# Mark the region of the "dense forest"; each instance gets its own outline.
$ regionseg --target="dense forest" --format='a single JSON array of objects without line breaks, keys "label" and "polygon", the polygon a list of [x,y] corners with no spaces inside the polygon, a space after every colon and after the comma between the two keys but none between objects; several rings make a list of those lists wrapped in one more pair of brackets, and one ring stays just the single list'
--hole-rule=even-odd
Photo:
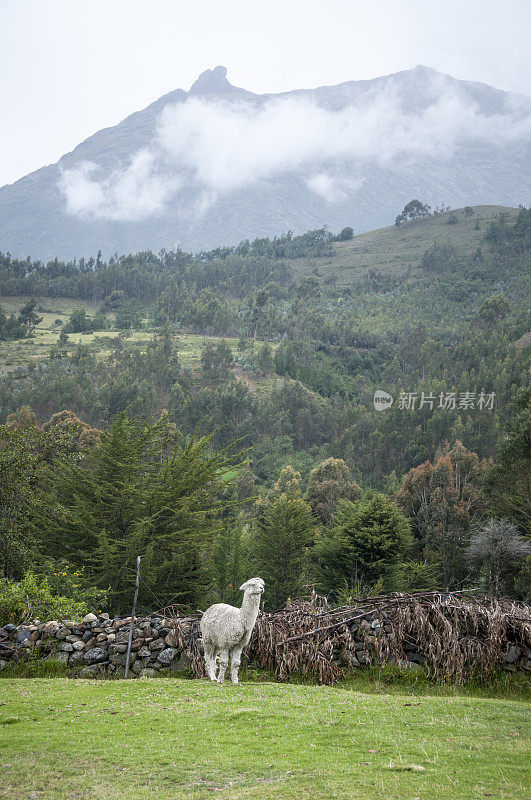
[{"label": "dense forest", "polygon": [[[528,279],[531,247],[531,210],[482,217],[478,208],[441,213],[435,225],[432,214],[406,215],[407,205],[385,247],[412,235],[426,245],[420,255],[389,269],[367,247],[366,264],[349,271],[349,257],[360,249],[350,227],[333,236],[325,229],[250,242],[193,255],[177,250],[46,264],[0,254],[0,531],[0,609],[12,618],[28,596],[43,613],[75,613],[87,607],[125,609],[130,599],[135,555],[143,555],[141,600],[146,608],[175,602],[191,609],[213,597],[236,602],[241,580],[252,570],[268,583],[267,604],[272,609],[311,587],[340,601],[369,592],[477,585],[491,592],[526,598],[530,591],[530,527]],[[374,399],[383,393],[393,400],[380,411]]]}]

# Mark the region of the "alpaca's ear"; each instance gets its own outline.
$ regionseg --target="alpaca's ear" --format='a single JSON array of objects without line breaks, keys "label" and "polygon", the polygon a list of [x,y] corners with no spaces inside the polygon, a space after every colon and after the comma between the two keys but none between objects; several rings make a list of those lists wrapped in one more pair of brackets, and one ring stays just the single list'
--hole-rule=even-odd
[{"label": "alpaca's ear", "polygon": [[246,582],[240,586],[239,590],[241,591],[245,591],[247,587],[247,582]]}]

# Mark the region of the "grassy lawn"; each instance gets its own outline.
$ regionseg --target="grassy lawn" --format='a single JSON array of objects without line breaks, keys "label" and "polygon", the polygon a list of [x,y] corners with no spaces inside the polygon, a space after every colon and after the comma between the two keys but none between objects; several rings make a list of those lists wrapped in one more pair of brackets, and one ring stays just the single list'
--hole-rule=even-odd
[{"label": "grassy lawn", "polygon": [[202,681],[170,679],[122,681],[93,681],[57,679],[5,679],[0,682],[0,798],[81,798],[135,800],[146,798],[235,798],[345,799],[474,800],[486,797],[521,800],[529,796],[526,726],[527,707],[523,702],[467,696],[437,696],[388,693],[366,694],[349,687],[324,687],[262,683],[218,686]]}]

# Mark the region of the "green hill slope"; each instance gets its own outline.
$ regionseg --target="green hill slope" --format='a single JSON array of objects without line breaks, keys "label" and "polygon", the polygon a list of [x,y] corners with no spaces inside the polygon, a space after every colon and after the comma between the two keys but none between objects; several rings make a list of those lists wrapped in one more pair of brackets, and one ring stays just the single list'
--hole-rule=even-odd
[{"label": "green hill slope", "polygon": [[[377,268],[380,272],[395,276],[401,276],[417,268],[424,252],[434,244],[454,246],[463,255],[469,255],[480,245],[491,223],[504,215],[509,223],[514,222],[519,209],[499,206],[472,206],[473,214],[468,214],[461,209],[403,224],[399,228],[395,225],[356,235],[350,241],[334,243],[335,256],[317,259],[298,259],[291,262],[294,273],[299,276],[307,275],[317,268],[324,279],[332,277],[337,278],[337,285],[349,285],[355,280],[366,275],[371,268]],[[448,221],[456,218],[454,224]]]},{"label": "green hill slope", "polygon": [[[142,253],[80,263],[21,261],[0,255],[0,307],[17,315],[29,296],[35,295],[39,320],[30,335],[0,343],[0,423],[23,404],[32,406],[40,420],[66,407],[96,426],[105,427],[113,415],[127,409],[146,417],[167,407],[185,433],[216,431],[216,443],[223,444],[243,436],[254,442],[253,473],[270,483],[277,479],[279,469],[289,463],[306,473],[322,459],[334,455],[345,459],[360,477],[380,484],[393,471],[400,473],[432,457],[448,441],[460,440],[482,457],[494,456],[497,437],[507,420],[513,398],[528,381],[527,347],[531,212],[498,206],[477,206],[359,235],[346,242],[331,241],[321,229],[296,237],[262,239],[195,255],[180,252]],[[437,407],[406,410],[397,406],[401,392],[443,394],[452,392],[493,393],[496,408]],[[385,415],[374,410],[373,395],[383,389],[398,401]],[[76,330],[71,319],[76,308],[84,308],[91,324]],[[290,253],[307,253],[303,257],[287,258]]]},{"label": "green hill slope", "polygon": [[[453,211],[397,226],[392,226],[354,236],[349,242],[334,242],[334,255],[318,258],[301,258],[290,262],[294,276],[301,281],[312,279],[318,282],[324,314],[335,318],[348,312],[359,327],[368,333],[380,335],[388,331],[398,332],[420,324],[433,331],[441,331],[473,318],[484,300],[489,296],[504,293],[511,301],[520,302],[528,290],[526,274],[529,264],[526,252],[517,258],[511,253],[506,256],[495,250],[486,238],[491,227],[505,222],[510,230],[518,217],[518,209],[499,206],[477,206]],[[420,265],[426,252],[437,255],[437,263]]]}]

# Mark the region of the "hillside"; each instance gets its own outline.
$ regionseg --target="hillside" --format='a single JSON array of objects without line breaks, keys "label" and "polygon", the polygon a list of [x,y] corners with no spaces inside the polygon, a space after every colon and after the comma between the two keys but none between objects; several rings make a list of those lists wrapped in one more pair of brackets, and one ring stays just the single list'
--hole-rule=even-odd
[{"label": "hillside", "polygon": [[[502,206],[478,206],[473,207],[473,214],[466,215],[463,208],[447,213],[408,223],[399,227],[393,225],[353,236],[352,240],[334,243],[334,255],[330,257],[293,260],[292,265],[295,275],[306,275],[317,267],[324,283],[328,278],[333,277],[339,286],[347,286],[376,267],[384,275],[401,276],[412,271],[418,273],[419,264],[425,251],[435,244],[454,246],[462,256],[471,255],[481,243],[491,223],[505,214],[508,221],[514,222],[519,209]],[[449,223],[451,215],[455,222]]]},{"label": "hillside", "polygon": [[[448,441],[460,440],[482,457],[493,457],[499,432],[511,413],[511,402],[527,381],[530,211],[479,205],[355,236],[349,241],[337,241],[321,230],[298,237],[280,237],[200,254],[144,252],[97,262],[27,262],[0,255],[0,289],[6,341],[0,342],[0,394],[1,422],[23,404],[33,408],[41,422],[66,407],[91,424],[104,428],[123,409],[147,417],[168,408],[184,432],[215,430],[218,444],[247,436],[253,443],[253,469],[262,481],[273,482],[280,468],[290,463],[307,475],[314,464],[332,453],[346,460],[360,478],[381,484],[390,472],[400,473],[433,456]],[[444,394],[454,392],[493,393],[497,404],[488,410],[464,407],[402,410],[396,403],[385,415],[374,410],[373,392],[384,389],[397,400],[401,392]],[[36,323],[30,335],[9,336],[9,329],[34,294]]]},{"label": "hillside", "polygon": [[[317,281],[323,298],[328,298],[326,312],[331,317],[335,315],[334,300],[343,289],[348,292],[341,300],[341,308],[350,307],[369,334],[385,329],[400,330],[404,324],[417,324],[421,321],[430,329],[438,328],[440,322],[448,324],[448,315],[461,319],[474,316],[484,294],[490,290],[494,292],[502,288],[510,297],[519,298],[525,269],[518,269],[512,274],[495,270],[484,283],[482,292],[474,282],[465,297],[445,297],[446,280],[435,286],[419,265],[424,253],[435,245],[455,248],[458,257],[464,261],[471,258],[477,249],[485,249],[485,237],[491,225],[504,218],[513,225],[519,209],[497,206],[475,206],[467,211],[459,209],[398,226],[394,225],[355,236],[350,241],[334,241],[330,248],[334,253],[326,256],[313,255],[285,259],[295,282],[309,278]],[[56,343],[58,334],[76,308],[83,308],[91,319],[97,313],[98,303],[79,298],[46,296],[46,291],[39,299],[38,307],[42,318],[30,339],[0,343],[0,367],[11,368],[48,358]],[[99,359],[108,357],[113,340],[120,334],[109,318],[108,329],[70,333],[70,343],[94,347]],[[209,331],[207,336],[188,330],[178,336],[181,363],[197,368],[201,351],[208,341],[216,341],[224,332]],[[143,321],[128,334],[127,341],[134,345],[151,339],[150,303],[140,298],[143,309]],[[28,293],[0,298],[0,306],[6,314],[18,313],[30,294],[39,294],[28,288]],[[249,384],[249,377],[240,363],[235,371],[250,386],[262,385],[263,381],[256,378]],[[236,354],[238,330],[233,328],[224,338]],[[374,284],[373,275],[387,283],[384,288]],[[433,305],[433,289],[439,294],[437,306]],[[466,280],[466,271],[461,270],[458,280]]]},{"label": "hillside", "polygon": [[530,137],[531,100],[478,83],[458,80],[423,66],[383,77],[273,95],[257,95],[229,84],[224,66],[204,72],[187,92],[177,89],[113,127],[95,133],[58,161],[0,189],[0,249],[19,257],[66,258],[143,250],[180,247],[196,251],[290,230],[299,233],[328,223],[332,231],[351,224],[358,233],[391,223],[400,207],[415,195],[433,206],[499,203],[507,205],[531,204]]},{"label": "hillside", "polygon": [[[341,240],[321,230],[252,241],[195,255],[177,251],[139,253],[79,262],[17,260],[0,252],[0,470],[9,489],[1,494],[8,509],[16,497],[17,515],[9,517],[0,546],[18,572],[21,560],[47,568],[54,587],[77,596],[79,568],[89,574],[98,599],[129,608],[131,572],[123,567],[142,535],[144,572],[161,607],[177,596],[191,608],[200,608],[214,581],[216,597],[234,602],[245,571],[263,573],[244,559],[267,552],[268,607],[275,609],[310,582],[340,599],[352,593],[467,586],[473,578],[467,554],[472,534],[488,513],[498,534],[506,516],[521,531],[529,530],[528,460],[529,300],[531,210],[469,207],[351,238],[343,230]],[[358,556],[338,556],[345,544],[342,526],[372,525],[383,514],[397,543],[387,556],[387,534]],[[504,591],[512,597],[528,596],[528,573],[512,567],[503,570]],[[189,503],[180,486],[187,475],[203,476],[195,494],[206,516],[181,517]],[[35,547],[54,562],[28,556],[26,530],[35,530]],[[294,552],[288,580],[282,542],[286,535]],[[225,502],[236,510],[225,528]],[[107,541],[108,520],[115,520],[110,548]],[[211,546],[204,538],[217,519]],[[493,585],[484,569],[481,586]],[[20,586],[21,598],[37,590]],[[168,548],[169,537],[181,544]]]}]

